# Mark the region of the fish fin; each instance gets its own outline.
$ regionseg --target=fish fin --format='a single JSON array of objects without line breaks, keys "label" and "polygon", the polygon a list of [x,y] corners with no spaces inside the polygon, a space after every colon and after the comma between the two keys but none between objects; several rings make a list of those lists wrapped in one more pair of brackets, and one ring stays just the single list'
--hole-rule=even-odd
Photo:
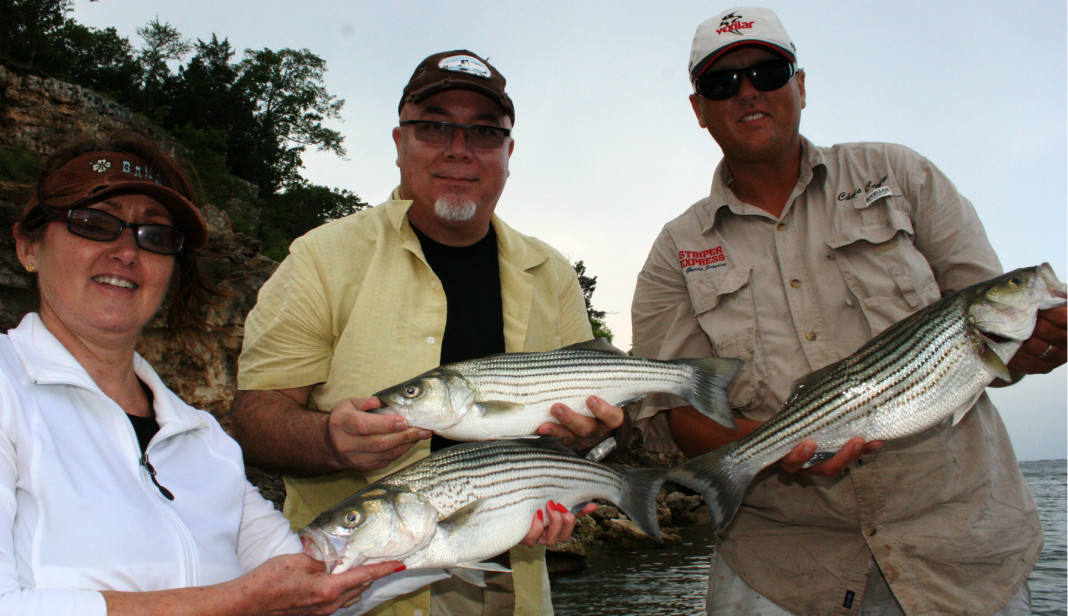
[{"label": "fish fin", "polygon": [[666,471],[662,469],[650,468],[639,468],[635,469],[618,469],[624,474],[623,490],[618,507],[647,535],[657,541],[662,541],[662,534],[660,529],[656,512],[656,498],[665,479]]},{"label": "fish fin", "polygon": [[470,517],[478,512],[479,508],[485,503],[487,499],[476,499],[461,507],[443,519],[438,522],[438,528],[445,533],[451,533],[458,527],[468,523]]},{"label": "fish fin", "polygon": [[833,458],[836,452],[830,451],[816,451],[802,466],[803,470],[809,468],[817,464]]},{"label": "fish fin", "polygon": [[479,413],[483,416],[498,413],[502,413],[518,411],[524,409],[525,405],[521,403],[497,400],[477,401],[476,403]]},{"label": "fish fin", "polygon": [[460,579],[470,584],[480,587],[486,587],[485,576],[485,572],[498,573],[510,573],[512,570],[499,564],[490,562],[480,562],[466,563],[459,563],[449,568],[448,571]]},{"label": "fish fin", "polygon": [[982,395],[983,391],[980,391],[975,395],[955,410],[952,415],[952,425],[955,427],[974,406],[980,396]]},{"label": "fish fin", "polygon": [[1007,382],[1012,382],[1013,379],[1006,364],[990,346],[983,344],[980,352],[981,360],[990,372],[1000,379]]},{"label": "fish fin", "polygon": [[695,376],[691,391],[682,396],[700,412],[720,424],[733,429],[737,427],[729,404],[727,389],[743,366],[744,361],[732,358],[673,359],[674,363],[689,365],[695,369]]},{"label": "fish fin", "polygon": [[718,533],[727,527],[740,506],[749,484],[760,468],[754,468],[735,462],[732,456],[733,447],[728,445],[696,457],[670,470],[665,478],[700,493],[706,502],[711,518],[713,530]]},{"label": "fish fin", "polygon": [[572,344],[562,348],[564,349],[575,350],[585,350],[602,352],[625,356],[630,356],[626,352],[614,346],[604,338],[594,338],[594,339]]}]

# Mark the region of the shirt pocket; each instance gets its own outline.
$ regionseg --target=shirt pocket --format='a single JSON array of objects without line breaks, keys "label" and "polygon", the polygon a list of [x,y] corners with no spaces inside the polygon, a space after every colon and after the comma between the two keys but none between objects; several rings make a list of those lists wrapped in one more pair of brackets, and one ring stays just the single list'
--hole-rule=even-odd
[{"label": "shirt pocket", "polygon": [[826,244],[838,266],[849,290],[857,299],[874,336],[891,325],[940,297],[939,289],[927,259],[914,245],[915,232],[906,201],[898,195],[890,195],[856,211],[838,221],[840,232],[828,238]]},{"label": "shirt pocket", "polygon": [[755,308],[750,281],[752,269],[748,266],[741,266],[728,271],[715,270],[687,275],[686,282],[695,318],[710,341],[717,357],[741,359],[745,362],[739,374],[730,388],[729,401],[731,408],[743,411],[754,405],[755,387],[758,377],[756,350],[757,345]]}]

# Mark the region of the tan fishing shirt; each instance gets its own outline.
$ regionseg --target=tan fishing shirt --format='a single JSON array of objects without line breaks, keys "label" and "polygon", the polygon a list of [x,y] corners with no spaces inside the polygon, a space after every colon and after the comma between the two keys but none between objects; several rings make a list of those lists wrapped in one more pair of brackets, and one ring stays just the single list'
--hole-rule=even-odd
[{"label": "tan fishing shirt", "polygon": [[[396,191],[392,200],[315,229],[293,243],[290,254],[260,291],[256,306],[246,319],[244,344],[239,362],[238,388],[245,390],[274,390],[317,384],[310,397],[315,408],[327,411],[345,397],[365,397],[439,365],[446,320],[446,295],[426,260],[406,215],[412,202],[398,199]],[[506,352],[549,350],[593,338],[577,274],[566,259],[545,243],[514,231],[495,216],[493,222],[498,241]],[[315,477],[286,477],[285,515],[296,529],[308,524],[316,515],[372,482],[429,454],[429,441],[422,441],[385,470],[364,473],[351,471]],[[552,613],[542,547],[530,549],[520,546],[510,552],[516,590],[516,615],[538,616]],[[429,614],[429,593],[425,591],[403,601],[396,601],[372,611],[372,615],[413,616]]]},{"label": "tan fishing shirt", "polygon": [[[729,189],[730,171],[720,163],[709,195],[663,227],[638,278],[632,310],[634,354],[659,359],[708,356],[735,357],[747,362],[730,391],[730,404],[749,419],[766,420],[779,410],[795,379],[844,357],[896,321],[949,293],[998,274],[1002,269],[972,206],[933,164],[904,146],[868,143],[819,148],[804,139],[801,176],[780,219],[739,201]],[[797,614],[857,614],[873,555],[907,614],[992,614],[1016,592],[1038,558],[1042,539],[1036,508],[997,412],[985,394],[958,426],[941,425],[916,436],[888,442],[878,454],[862,458],[837,480],[793,475],[769,469],[757,476],[737,516],[716,544],[727,564],[757,591]],[[672,446],[664,415],[655,414],[675,401],[649,398],[638,414],[650,448]]]}]

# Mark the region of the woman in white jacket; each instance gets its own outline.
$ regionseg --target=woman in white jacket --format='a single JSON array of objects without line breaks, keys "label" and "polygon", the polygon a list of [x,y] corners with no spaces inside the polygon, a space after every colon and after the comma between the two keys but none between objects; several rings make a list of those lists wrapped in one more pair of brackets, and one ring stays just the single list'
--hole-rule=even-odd
[{"label": "woman in white jacket", "polygon": [[400,568],[397,562],[383,563],[329,576],[322,564],[301,552],[301,544],[284,519],[246,480],[240,450],[210,414],[189,407],[179,400],[135,351],[136,338],[170,292],[169,323],[177,329],[196,328],[195,308],[207,295],[196,269],[195,251],[207,242],[206,226],[192,200],[193,191],[181,170],[151,142],[133,134],[117,134],[103,141],[81,143],[53,155],[37,181],[34,194],[14,228],[18,258],[27,271],[36,274],[41,306],[0,340],[0,615],[246,614],[328,614],[357,601],[369,583]]}]

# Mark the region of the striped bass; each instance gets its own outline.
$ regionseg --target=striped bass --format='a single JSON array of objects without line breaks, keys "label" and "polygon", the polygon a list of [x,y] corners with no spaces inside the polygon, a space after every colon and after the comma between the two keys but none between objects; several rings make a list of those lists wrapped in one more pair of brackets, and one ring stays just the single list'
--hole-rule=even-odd
[{"label": "striped bass", "polygon": [[614,405],[620,405],[655,392],[671,393],[683,399],[709,417],[729,427],[735,426],[725,391],[743,363],[735,359],[712,358],[659,361],[631,357],[600,338],[547,352],[498,354],[478,359],[446,364],[373,395],[386,405],[372,412],[400,414],[412,426],[430,430],[450,439],[468,441],[533,435],[542,423],[558,421],[548,412],[555,403],[562,403],[585,416],[593,416],[585,403],[588,396],[596,395]]},{"label": "striped bass", "polygon": [[888,328],[845,359],[816,371],[795,382],[790,396],[776,415],[747,436],[690,460],[669,472],[668,479],[700,492],[707,502],[716,532],[723,530],[733,518],[752,479],[759,471],[786,456],[801,440],[814,439],[818,446],[813,461],[827,458],[853,437],[860,436],[867,440],[888,440],[916,434],[952,417],[953,425],[960,421],[993,379],[1012,380],[1006,365],[1034,329],[1038,310],[1065,305],[1066,287],[1056,277],[1048,262],[1039,266],[1020,269],[964,289],[926,307]]},{"label": "striped bass", "polygon": [[305,552],[326,564],[328,571],[338,573],[363,564],[399,559],[410,570],[442,568],[475,584],[483,571],[507,570],[499,565],[479,562],[499,554],[518,544],[528,532],[535,513],[551,499],[577,513],[592,499],[605,499],[615,504],[652,538],[661,539],[654,502],[663,480],[665,469],[628,469],[611,467],[582,459],[550,437],[530,439],[465,443],[444,449],[373,483],[324,513],[298,533],[307,540]]}]

